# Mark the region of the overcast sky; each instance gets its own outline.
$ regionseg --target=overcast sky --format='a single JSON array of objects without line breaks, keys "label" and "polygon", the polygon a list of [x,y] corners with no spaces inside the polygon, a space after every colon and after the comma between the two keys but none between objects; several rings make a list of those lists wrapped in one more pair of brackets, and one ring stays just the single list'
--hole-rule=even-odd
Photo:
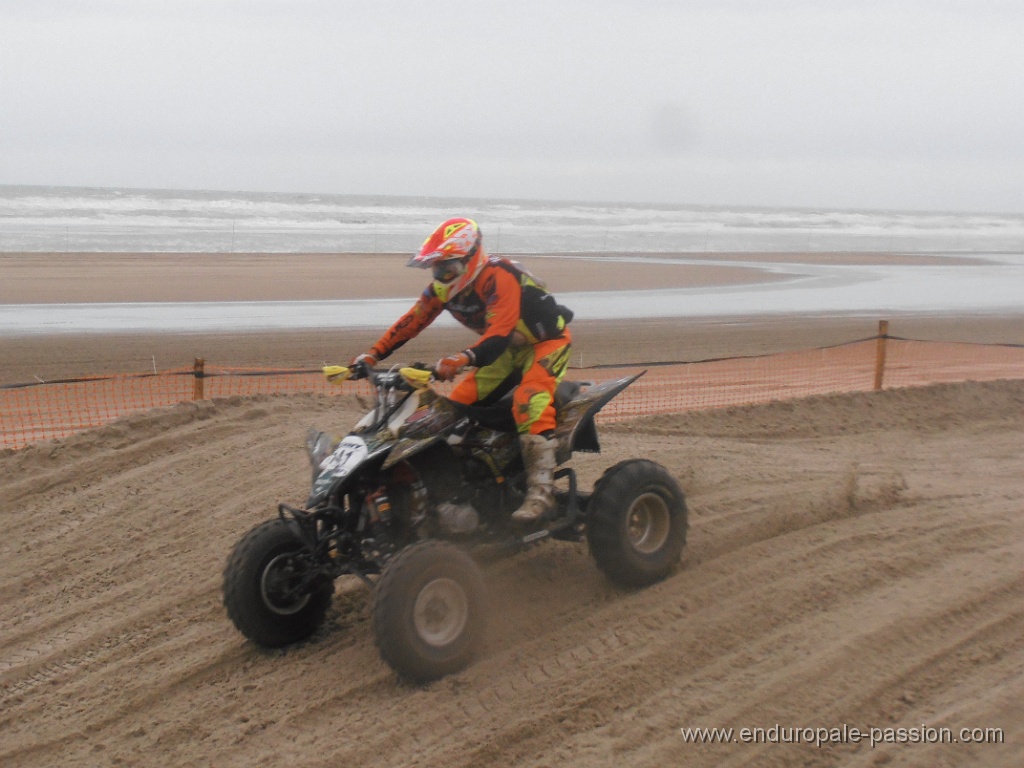
[{"label": "overcast sky", "polygon": [[0,183],[652,202],[702,204],[1018,212],[1024,210],[1024,1],[639,0],[437,2],[420,0],[0,0]]}]

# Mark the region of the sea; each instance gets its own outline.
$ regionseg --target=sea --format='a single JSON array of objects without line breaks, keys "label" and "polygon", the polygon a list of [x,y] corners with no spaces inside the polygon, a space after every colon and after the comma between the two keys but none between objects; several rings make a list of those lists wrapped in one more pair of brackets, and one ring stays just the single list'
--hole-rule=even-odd
[{"label": "sea", "polygon": [[[729,264],[773,272],[775,280],[763,284],[624,292],[578,293],[560,296],[582,319],[794,313],[834,314],[1024,312],[1024,213],[976,213],[709,206],[601,202],[474,199],[0,185],[0,252],[411,253],[440,221],[459,214],[479,221],[489,252],[513,256],[571,254],[583,268],[597,254],[638,263],[661,260],[660,254],[675,254],[674,263],[701,263],[701,254],[732,254]],[[375,300],[368,302],[256,302],[0,305],[0,333],[17,334],[127,330],[150,331],[216,331],[387,325],[409,302]],[[859,265],[834,257],[821,264],[744,261],[743,253],[925,253],[939,257],[933,266]],[[962,264],[964,256],[976,258],[977,264]]]},{"label": "sea", "polygon": [[892,251],[912,253],[1001,251],[1024,252],[1024,214],[999,214],[747,208],[648,204],[465,199],[97,188],[0,186],[0,251],[153,252],[411,252],[440,221],[461,214],[479,222],[491,252],[512,254],[572,252],[781,252]]}]

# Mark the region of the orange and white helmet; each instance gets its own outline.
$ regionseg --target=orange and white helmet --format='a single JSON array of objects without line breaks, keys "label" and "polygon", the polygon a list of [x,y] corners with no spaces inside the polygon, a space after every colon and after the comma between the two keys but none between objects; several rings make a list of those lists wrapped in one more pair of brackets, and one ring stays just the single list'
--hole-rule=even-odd
[{"label": "orange and white helmet", "polygon": [[447,302],[449,298],[456,296],[472,283],[488,259],[482,247],[482,238],[477,222],[467,218],[452,218],[439,225],[425,241],[407,265],[432,269],[434,278],[433,284],[435,292],[442,302]]}]

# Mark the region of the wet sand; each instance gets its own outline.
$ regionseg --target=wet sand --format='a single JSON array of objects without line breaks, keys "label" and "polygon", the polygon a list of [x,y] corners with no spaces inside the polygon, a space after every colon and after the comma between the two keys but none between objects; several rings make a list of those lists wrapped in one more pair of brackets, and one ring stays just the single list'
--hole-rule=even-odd
[{"label": "wet sand", "polygon": [[[424,272],[406,267],[403,254],[0,254],[0,303],[288,300],[409,297],[410,305],[426,283]],[[875,335],[880,319],[890,319],[892,335],[931,340],[1024,344],[1024,309],[1020,316],[988,315],[821,316],[751,317],[574,322],[574,366],[697,360],[729,356],[763,354],[835,344]],[[372,345],[382,329],[325,329],[275,332],[33,335],[0,339],[0,384],[106,373],[167,370],[190,366],[196,357],[222,366],[311,368],[348,359]],[[715,264],[631,263],[587,255],[561,255],[521,259],[556,291],[621,290],[666,287],[692,287],[762,282],[779,278],[764,270]],[[678,260],[739,258],[767,264],[798,261],[849,263],[951,263],[931,257],[888,254],[744,254],[674,254]],[[400,351],[403,360],[429,362],[471,343],[474,336],[461,328],[431,328]]]},{"label": "wet sand", "polygon": [[[316,300],[415,297],[430,279],[425,271],[407,268],[408,254],[150,254],[34,253],[30,254],[0,254],[0,304],[55,303]],[[586,255],[515,258],[547,283],[552,291],[593,291],[705,286],[766,282],[781,279],[765,270],[724,265],[656,264],[632,264]],[[694,254],[677,254],[677,258],[692,258]]]}]

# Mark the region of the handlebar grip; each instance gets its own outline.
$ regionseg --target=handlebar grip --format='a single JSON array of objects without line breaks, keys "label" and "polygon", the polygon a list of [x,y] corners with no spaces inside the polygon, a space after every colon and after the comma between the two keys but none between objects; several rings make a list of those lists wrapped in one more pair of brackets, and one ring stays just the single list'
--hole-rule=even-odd
[{"label": "handlebar grip", "polygon": [[357,360],[351,365],[352,374],[350,378],[353,380],[359,380],[369,378],[373,375],[374,370],[369,363],[364,360]]}]

